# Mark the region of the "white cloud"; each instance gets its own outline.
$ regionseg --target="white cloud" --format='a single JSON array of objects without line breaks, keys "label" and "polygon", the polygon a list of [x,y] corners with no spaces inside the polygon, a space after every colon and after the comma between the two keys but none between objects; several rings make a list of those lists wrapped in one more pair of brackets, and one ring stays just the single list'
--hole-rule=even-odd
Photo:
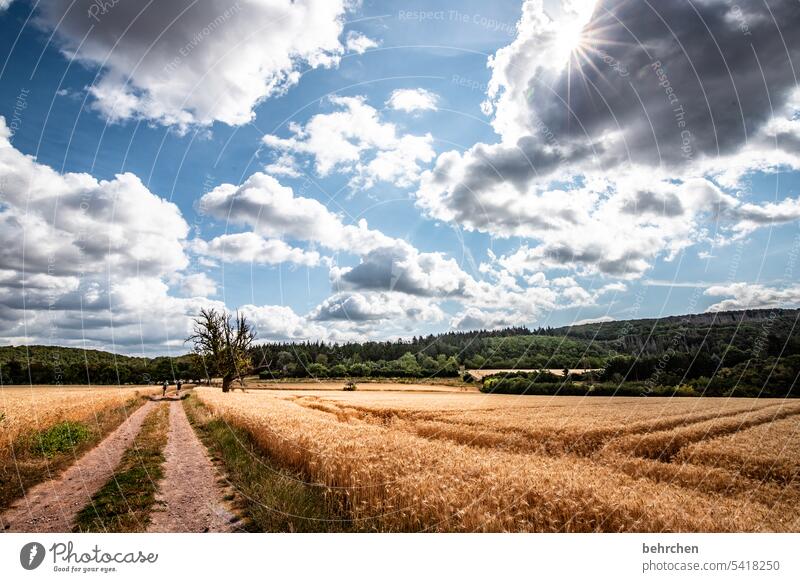
[{"label": "white cloud", "polygon": [[624,283],[618,282],[615,283],[610,283],[603,286],[598,290],[598,294],[601,295],[608,293],[619,293],[627,291],[627,287]]},{"label": "white cloud", "polygon": [[728,211],[736,221],[733,229],[740,235],[748,234],[764,226],[777,225],[795,221],[800,219],[800,198],[791,199],[787,198],[778,203],[753,204],[749,203],[740,204]]},{"label": "white cloud", "polygon": [[573,287],[577,285],[576,281],[571,277],[559,277],[552,280],[552,284],[558,287]]},{"label": "white cloud", "polygon": [[299,315],[287,306],[264,306],[244,305],[239,310],[255,325],[259,341],[303,341],[307,340],[348,341],[357,341],[372,337],[385,338],[395,335],[406,335],[421,323],[436,323],[445,317],[439,306],[426,299],[395,292],[337,292],[304,315]]},{"label": "white cloud", "polygon": [[[207,297],[216,293],[216,282],[205,273],[185,272],[189,264],[188,250],[205,260],[256,262],[262,264],[292,263],[314,267],[325,262],[314,246],[361,257],[356,266],[331,266],[330,273],[334,294],[303,316],[287,306],[251,305],[240,307],[257,321],[263,339],[301,339],[313,337],[341,340],[409,334],[419,324],[446,321],[440,302],[453,301],[462,311],[451,319],[455,327],[517,325],[533,322],[543,311],[595,303],[602,291],[585,291],[572,277],[548,281],[543,273],[512,272],[496,257],[481,267],[482,281],[466,273],[456,261],[440,252],[421,252],[405,241],[389,237],[361,221],[352,225],[314,199],[301,197],[269,175],[256,172],[241,185],[222,184],[201,197],[197,209],[227,223],[251,230],[223,234],[208,240],[188,239],[189,227],[177,207],[153,194],[132,174],[123,174],[110,181],[99,181],[86,174],[59,174],[15,150],[8,141],[9,132],[4,123],[0,125],[0,167],[5,205],[0,212],[0,261],[0,318],[8,331],[5,341],[27,342],[48,336],[52,325],[62,344],[118,345],[121,351],[184,349],[183,341],[200,306],[226,307]],[[48,311],[51,303],[58,311],[54,322]],[[289,242],[297,241],[312,248],[302,248]],[[182,296],[170,295],[172,287]]]},{"label": "white cloud", "polygon": [[424,89],[399,89],[393,91],[386,104],[390,108],[406,112],[411,112],[429,110],[437,111],[438,95]]},{"label": "white cloud", "polygon": [[282,341],[327,339],[330,334],[323,326],[310,323],[305,317],[297,315],[292,309],[286,306],[269,305],[265,306],[245,305],[238,310],[253,324],[258,336],[258,341]]},{"label": "white cloud", "polygon": [[335,293],[304,315],[298,315],[291,308],[278,306],[259,306],[246,305],[239,309],[257,326],[259,341],[268,340],[301,341],[305,340],[350,341],[362,341],[366,338],[384,338],[406,336],[414,331],[422,323],[435,323],[443,320],[444,314],[438,305],[426,299],[401,293],[364,291]]},{"label": "white cloud", "polygon": [[194,273],[182,277],[180,283],[183,294],[190,297],[207,297],[216,294],[217,290],[216,282],[204,273]]},{"label": "white cloud", "polygon": [[23,243],[25,268],[59,275],[74,275],[79,273],[146,274],[158,276],[184,269],[189,264],[183,248],[189,229],[177,206],[151,193],[134,174],[119,174],[112,181],[97,180],[87,174],[59,174],[11,146],[5,120],[0,117],[0,176],[3,180],[3,205],[0,209],[1,236],[0,260],[6,268],[23,269]]},{"label": "white cloud", "polygon": [[262,141],[265,145],[284,154],[311,156],[314,160],[317,173],[323,177],[335,172],[352,175],[351,186],[369,188],[382,181],[392,183],[400,187],[407,187],[419,180],[420,164],[430,162],[435,156],[432,146],[432,137],[429,133],[421,136],[401,133],[395,124],[381,121],[379,111],[366,104],[364,97],[345,97],[333,96],[328,100],[337,110],[330,113],[316,114],[303,126],[290,124],[291,137],[283,138],[273,135],[265,135]]},{"label": "white cloud", "polygon": [[570,325],[576,326],[589,324],[611,322],[616,320],[610,316],[599,316],[601,317],[583,319],[574,322]]},{"label": "white cloud", "polygon": [[718,243],[744,236],[759,228],[787,223],[800,218],[800,198],[788,198],[776,203],[746,203],[705,178],[677,179],[658,169],[633,168],[619,171],[611,178],[598,174],[584,174],[582,185],[535,188],[521,193],[512,183],[500,182],[480,192],[464,187],[465,178],[458,168],[463,160],[440,157],[437,164],[449,177],[442,180],[435,171],[423,175],[416,202],[432,217],[456,222],[468,230],[475,230],[506,238],[516,236],[528,239],[514,252],[500,260],[513,273],[534,272],[550,269],[570,269],[582,274],[600,273],[623,278],[636,278],[646,272],[658,258],[673,260],[683,250],[699,242]]},{"label": "white cloud", "polygon": [[503,263],[503,258],[498,258],[489,252],[490,262],[482,263],[479,270],[487,277],[480,281],[471,281],[466,285],[461,303],[462,308],[450,321],[452,327],[459,329],[497,329],[511,326],[532,325],[545,313],[571,308],[596,306],[609,293],[626,291],[627,287],[622,282],[608,283],[596,289],[585,288],[572,277],[558,277],[548,281],[544,273],[538,272],[531,275],[510,271]]},{"label": "white cloud", "polygon": [[392,243],[393,239],[376,230],[370,229],[364,219],[355,224],[344,224],[341,218],[315,199],[296,196],[291,188],[281,184],[271,176],[259,172],[252,174],[242,185],[222,184],[204,195],[199,202],[200,210],[229,224],[249,226],[258,234],[268,238],[284,238],[301,241],[315,241],[332,250],[345,250],[359,254]]},{"label": "white cloud", "polygon": [[[98,82],[89,88],[94,107],[111,121],[140,118],[185,128],[190,124],[206,125],[216,121],[238,126],[252,120],[254,107],[263,99],[282,92],[297,82],[301,68],[330,67],[337,65],[345,49],[340,39],[346,10],[354,4],[345,0],[297,0],[290,2],[279,0],[206,0],[199,2],[176,0],[146,7],[131,2],[99,3],[94,0],[55,0],[41,5],[38,18],[42,25],[56,30],[56,36],[64,52],[103,70]],[[356,45],[363,46],[366,40],[353,39]]]},{"label": "white cloud", "polygon": [[464,331],[468,330],[495,329],[500,329],[521,324],[520,319],[513,314],[501,311],[485,311],[474,307],[470,307],[459,313],[450,320],[450,324],[451,328]]},{"label": "white cloud", "polygon": [[377,151],[373,159],[364,166],[357,167],[357,171],[362,180],[356,180],[353,184],[362,183],[367,188],[371,187],[378,182],[387,182],[402,188],[411,187],[418,179],[420,168],[420,162],[430,162],[434,157],[430,133],[423,136],[405,135],[398,139],[390,148]]},{"label": "white cloud", "polygon": [[221,235],[208,241],[197,240],[193,246],[195,252],[227,262],[243,262],[269,265],[273,264],[290,263],[312,267],[320,264],[320,255],[315,251],[308,251],[298,248],[292,247],[282,240],[276,239],[266,239],[252,232],[239,233]]},{"label": "white cloud", "polygon": [[265,172],[272,175],[291,177],[299,177],[301,173],[297,166],[293,156],[286,154],[281,154],[271,163],[266,165],[264,168]]},{"label": "white cloud", "polygon": [[703,294],[714,297],[730,297],[708,307],[707,311],[711,312],[718,311],[766,308],[786,308],[800,306],[800,286],[795,285],[783,288],[768,287],[762,284],[741,282],[724,285],[717,285],[709,287]]},{"label": "white cloud", "polygon": [[[22,343],[57,341],[70,345],[120,346],[122,351],[132,351],[138,343],[148,349],[181,346],[193,316],[201,306],[222,306],[204,297],[213,292],[213,282],[203,274],[183,274],[190,261],[184,250],[190,229],[177,206],[153,194],[132,173],[121,174],[110,180],[98,180],[87,174],[72,173],[60,174],[15,149],[8,140],[10,131],[0,116],[0,186],[3,196],[0,214],[0,317],[4,330],[3,341]],[[170,296],[168,281],[174,281],[189,298]]]},{"label": "white cloud", "polygon": [[379,322],[387,320],[400,321],[404,320],[413,321],[425,321],[434,322],[442,320],[444,315],[440,308],[429,300],[401,293],[389,292],[345,292],[335,294],[324,301],[309,314],[310,319],[316,321],[330,321],[345,322],[361,325],[365,322]]},{"label": "white cloud", "polygon": [[581,287],[576,286],[563,289],[561,293],[568,301],[570,305],[590,305],[594,304],[594,298],[590,293]]},{"label": "white cloud", "polygon": [[368,50],[379,46],[378,42],[357,31],[349,31],[346,37],[345,46],[347,50],[358,54],[362,54]]},{"label": "white cloud", "polygon": [[393,244],[374,249],[365,254],[358,265],[354,267],[332,267],[330,272],[333,288],[339,290],[360,289],[397,291],[412,295],[432,297],[464,297],[473,292],[478,283],[463,271],[454,259],[446,257],[442,252],[422,253],[404,241],[394,240]]}]

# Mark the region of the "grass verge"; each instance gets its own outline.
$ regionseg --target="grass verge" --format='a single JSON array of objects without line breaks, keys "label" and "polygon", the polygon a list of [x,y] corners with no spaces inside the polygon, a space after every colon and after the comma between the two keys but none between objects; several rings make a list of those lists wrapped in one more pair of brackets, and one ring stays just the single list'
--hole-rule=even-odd
[{"label": "grass verge", "polygon": [[158,405],[146,417],[139,433],[132,444],[124,454],[114,474],[85,507],[78,514],[74,531],[81,532],[140,532],[146,530],[150,512],[154,504],[159,481],[163,478],[164,450],[167,440],[170,407],[166,405]]},{"label": "grass verge", "polygon": [[13,445],[13,458],[0,460],[0,511],[4,510],[29,489],[39,483],[52,478],[101,441],[146,401],[145,397],[136,397],[121,406],[104,411],[96,415],[91,422],[65,421],[43,430],[30,433],[16,439]]},{"label": "grass verge", "polygon": [[352,524],[347,519],[330,513],[329,505],[326,501],[323,488],[307,484],[302,477],[280,467],[264,454],[246,431],[228,424],[221,418],[212,414],[194,395],[183,403],[191,423],[208,449],[213,460],[221,462],[226,471],[230,484],[238,494],[233,500],[238,512],[244,515],[242,530],[254,532],[337,532],[352,531]]}]

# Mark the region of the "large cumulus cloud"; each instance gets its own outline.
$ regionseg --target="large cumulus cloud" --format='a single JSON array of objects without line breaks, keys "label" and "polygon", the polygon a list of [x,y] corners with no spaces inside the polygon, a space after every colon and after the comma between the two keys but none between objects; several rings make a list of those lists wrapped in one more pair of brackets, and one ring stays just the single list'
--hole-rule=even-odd
[{"label": "large cumulus cloud", "polygon": [[430,216],[500,237],[520,236],[530,240],[506,262],[519,263],[524,254],[533,269],[564,268],[623,277],[638,277],[659,258],[673,259],[681,250],[700,242],[723,243],[762,227],[800,219],[798,198],[762,202],[747,200],[738,180],[748,172],[800,168],[796,121],[800,105],[793,65],[800,55],[800,5],[786,0],[765,4],[754,0],[736,4],[722,1],[651,3],[605,0],[595,3],[568,3],[558,18],[549,17],[539,0],[525,1],[516,40],[489,60],[493,74],[485,107],[500,138],[496,144],[478,143],[462,153],[451,151],[440,155],[433,169],[424,174],[416,195],[419,206]]},{"label": "large cumulus cloud", "polygon": [[151,193],[135,175],[126,173],[104,181],[82,173],[60,174],[13,148],[4,118],[0,117],[0,296],[0,317],[3,321],[4,341],[23,343],[36,339],[80,344],[123,345],[127,351],[137,344],[149,349],[183,343],[190,317],[202,306],[221,304],[202,295],[176,297],[169,292],[169,279],[180,285],[186,280],[186,291],[198,290],[198,283],[205,283],[204,291],[212,290],[209,281],[188,273],[189,259],[184,249],[189,228],[177,206]]},{"label": "large cumulus cloud", "polygon": [[205,0],[174,0],[150,3],[52,0],[41,4],[38,20],[41,25],[54,31],[56,40],[64,52],[101,69],[97,81],[88,89],[93,97],[92,106],[112,121],[133,118],[143,118],[167,125],[211,124],[214,120],[237,126],[253,119],[253,109],[261,100],[284,90],[298,81],[301,67],[328,67],[336,65],[345,49],[340,39],[346,10],[356,4],[347,0]]}]

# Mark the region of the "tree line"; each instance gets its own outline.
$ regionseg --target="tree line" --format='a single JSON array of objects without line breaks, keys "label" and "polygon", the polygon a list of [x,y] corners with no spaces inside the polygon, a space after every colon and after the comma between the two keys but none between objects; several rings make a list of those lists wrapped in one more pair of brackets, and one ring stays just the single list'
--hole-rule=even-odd
[{"label": "tree line", "polygon": [[[418,336],[403,340],[330,343],[322,341],[257,343],[254,331],[243,317],[222,312],[202,311],[188,340],[193,352],[175,357],[130,357],[101,351],[42,346],[0,347],[0,382],[4,384],[120,384],[221,378],[226,390],[244,375],[259,374],[263,379],[368,377],[385,378],[457,377],[463,369],[597,369],[592,377],[565,379],[574,385],[605,384],[612,386],[644,384],[646,389],[681,386],[703,394],[725,394],[735,390],[748,390],[756,394],[795,393],[800,368],[800,310],[753,310],[652,319],[609,322],[558,328],[529,329],[524,327]],[[526,377],[509,377],[503,385],[497,378],[483,386],[494,391],[524,391],[526,383],[541,391],[549,381],[552,391],[566,380],[548,381]]]}]

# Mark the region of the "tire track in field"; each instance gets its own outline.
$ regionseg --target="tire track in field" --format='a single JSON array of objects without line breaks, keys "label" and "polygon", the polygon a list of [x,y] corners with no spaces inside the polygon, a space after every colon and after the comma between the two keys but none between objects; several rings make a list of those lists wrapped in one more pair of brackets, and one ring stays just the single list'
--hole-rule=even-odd
[{"label": "tire track in field", "polygon": [[164,453],[166,459],[164,477],[159,486],[156,509],[151,513],[147,532],[229,532],[235,529],[236,516],[227,508],[223,499],[225,492],[218,482],[219,474],[208,457],[205,447],[192,429],[181,401],[170,402],[170,414],[168,440]]},{"label": "tire track in field", "polygon": [[685,447],[701,441],[706,441],[754,427],[774,422],[784,418],[800,415],[800,406],[784,403],[778,411],[763,409],[727,418],[714,419],[680,428],[641,434],[635,434],[615,439],[609,442],[600,454],[611,453],[628,454],[640,457],[669,462]]},{"label": "tire track in field", "polygon": [[118,427],[97,445],[80,458],[56,478],[40,483],[28,490],[23,498],[16,501],[0,516],[0,523],[6,532],[70,532],[78,512],[90,502],[93,496],[113,474],[123,455],[141,429],[142,424],[155,403],[150,400],[134,412]]},{"label": "tire track in field", "polygon": [[389,426],[431,440],[445,440],[464,445],[482,448],[501,448],[520,453],[535,453],[557,456],[568,454],[591,456],[608,444],[626,436],[656,434],[666,431],[678,430],[698,424],[751,414],[786,405],[783,403],[749,403],[740,407],[673,414],[667,416],[642,419],[626,425],[596,426],[588,425],[579,429],[547,426],[540,429],[505,426],[494,426],[486,422],[486,412],[493,409],[479,409],[474,417],[466,418],[447,411],[408,411],[401,409],[377,410],[366,407],[344,405],[340,402],[321,399],[314,397],[304,397],[291,401],[300,406],[334,416],[338,421],[347,423],[360,422]]}]

